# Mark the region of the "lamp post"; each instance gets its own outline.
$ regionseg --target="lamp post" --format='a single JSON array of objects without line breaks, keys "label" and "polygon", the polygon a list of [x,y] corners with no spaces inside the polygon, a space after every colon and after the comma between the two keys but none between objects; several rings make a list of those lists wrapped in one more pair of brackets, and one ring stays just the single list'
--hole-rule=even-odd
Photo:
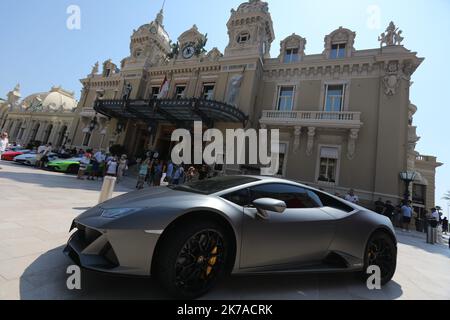
[{"label": "lamp post", "polygon": [[406,189],[404,196],[404,200],[405,200],[407,204],[410,200],[411,195],[409,191],[410,184],[414,181],[417,175],[417,173],[413,171],[404,171],[406,172],[401,172],[400,175],[401,180],[404,181]]}]

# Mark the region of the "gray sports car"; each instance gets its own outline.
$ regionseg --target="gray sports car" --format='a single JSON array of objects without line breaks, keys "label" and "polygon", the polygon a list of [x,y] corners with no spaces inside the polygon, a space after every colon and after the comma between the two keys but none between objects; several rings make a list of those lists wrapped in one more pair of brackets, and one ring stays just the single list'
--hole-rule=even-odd
[{"label": "gray sports car", "polygon": [[365,272],[370,265],[380,266],[382,284],[389,282],[396,271],[397,244],[393,225],[389,219],[363,208],[304,185],[276,178],[249,176],[225,176],[178,186],[160,187],[131,193],[115,198],[87,211],[74,220],[71,229],[72,234],[65,250],[66,254],[82,267],[93,270],[110,273],[141,276],[154,276],[170,294],[178,298],[190,299],[198,297],[209,291],[220,279],[229,274],[324,272],[358,272],[362,278],[367,278]]}]

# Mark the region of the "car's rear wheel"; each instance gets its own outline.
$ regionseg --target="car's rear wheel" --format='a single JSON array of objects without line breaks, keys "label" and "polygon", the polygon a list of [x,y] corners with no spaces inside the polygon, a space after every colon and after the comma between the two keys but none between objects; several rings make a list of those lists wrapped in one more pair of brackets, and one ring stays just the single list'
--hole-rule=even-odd
[{"label": "car's rear wheel", "polygon": [[367,280],[369,276],[367,273],[368,268],[371,266],[376,266],[380,268],[381,276],[381,285],[384,285],[391,281],[394,275],[396,270],[397,256],[397,248],[395,243],[391,237],[387,233],[383,232],[376,232],[369,240],[366,248],[365,257],[365,264],[362,276],[364,280]]},{"label": "car's rear wheel", "polygon": [[158,251],[155,262],[154,274],[161,284],[173,297],[181,299],[195,299],[205,294],[225,275],[227,271],[231,245],[230,240],[225,231],[219,224],[213,221],[203,221],[197,220],[174,229],[165,239]]}]

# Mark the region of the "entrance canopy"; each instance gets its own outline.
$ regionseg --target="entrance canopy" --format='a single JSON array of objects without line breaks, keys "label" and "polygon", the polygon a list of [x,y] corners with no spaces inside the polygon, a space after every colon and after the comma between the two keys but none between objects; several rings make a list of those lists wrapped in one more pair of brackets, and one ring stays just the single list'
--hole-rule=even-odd
[{"label": "entrance canopy", "polygon": [[248,118],[244,113],[235,107],[221,102],[202,99],[193,98],[191,99],[162,99],[140,100],[97,100],[94,107],[95,111],[109,118],[113,118],[127,120],[141,120],[149,122],[169,122],[180,127],[189,122],[202,121],[209,127],[213,127],[215,122],[223,122],[242,123],[244,126]]}]

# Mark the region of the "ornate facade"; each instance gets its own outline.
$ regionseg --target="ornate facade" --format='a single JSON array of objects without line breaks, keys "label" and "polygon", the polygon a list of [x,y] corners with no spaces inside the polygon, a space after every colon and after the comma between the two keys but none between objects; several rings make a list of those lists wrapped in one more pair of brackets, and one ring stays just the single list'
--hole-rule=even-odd
[{"label": "ornate facade", "polygon": [[[365,204],[381,198],[398,202],[406,191],[398,173],[407,170],[415,170],[421,173],[412,188],[417,210],[434,206],[434,171],[439,165],[434,157],[421,156],[414,150],[418,139],[413,121],[416,108],[410,103],[411,77],[424,59],[402,45],[403,34],[392,22],[380,38],[380,47],[367,50],[357,50],[357,33],[341,26],[325,37],[323,53],[307,54],[307,39],[294,33],[280,42],[280,53],[276,58],[269,55],[275,39],[274,27],[267,3],[259,0],[250,0],[233,9],[227,24],[229,41],[223,52],[218,48],[206,50],[207,35],[194,26],[173,41],[165,30],[163,12],[158,13],[154,21],[143,25],[132,33],[130,44],[130,55],[120,62],[120,68],[110,60],[106,60],[101,71],[97,62],[90,74],[81,81],[83,88],[77,111],[80,120],[77,130],[69,132],[74,146],[105,149],[114,144],[123,144],[131,157],[141,155],[144,150],[155,150],[168,157],[173,146],[170,140],[171,133],[175,128],[186,125],[186,120],[202,119],[219,129],[242,127],[251,128],[278,128],[281,132],[280,156],[281,160],[279,175],[315,186],[331,192],[343,194],[350,188],[354,188]],[[231,106],[246,116],[244,124],[231,115]],[[231,169],[249,172],[253,169],[240,167]]]},{"label": "ornate facade", "polygon": [[2,130],[9,133],[10,141],[23,145],[26,145],[31,142],[51,143],[55,146],[58,147],[71,142],[68,138],[70,134],[70,130],[76,130],[75,125],[77,121],[77,116],[75,113],[77,102],[74,97],[74,94],[59,87],[54,87],[48,92],[32,94],[21,101],[20,87],[18,84],[12,91],[8,93],[7,100],[0,101],[0,126]]}]

